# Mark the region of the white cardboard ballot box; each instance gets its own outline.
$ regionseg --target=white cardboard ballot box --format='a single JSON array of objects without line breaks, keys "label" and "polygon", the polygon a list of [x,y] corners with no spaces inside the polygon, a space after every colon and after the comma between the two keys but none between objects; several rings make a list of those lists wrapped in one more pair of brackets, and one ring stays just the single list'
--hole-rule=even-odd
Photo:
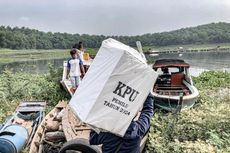
[{"label": "white cardboard ballot box", "polygon": [[110,132],[120,136],[123,136],[132,120],[142,106],[150,91],[152,89],[157,77],[157,73],[148,65],[138,51],[113,39],[110,38],[103,41],[101,46],[94,60],[77,90],[70,101],[70,106],[74,114],[78,116],[82,122],[86,123],[101,130]]}]

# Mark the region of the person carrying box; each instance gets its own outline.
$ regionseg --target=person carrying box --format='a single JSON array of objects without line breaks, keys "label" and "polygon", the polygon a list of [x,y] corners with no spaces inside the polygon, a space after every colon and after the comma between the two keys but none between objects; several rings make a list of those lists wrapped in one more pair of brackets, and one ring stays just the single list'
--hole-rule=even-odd
[{"label": "person carrying box", "polygon": [[154,100],[152,99],[154,98],[149,95],[145,101],[143,108],[139,117],[137,121],[132,121],[123,137],[120,137],[114,134],[107,132],[100,132],[98,135],[96,132],[92,131],[90,133],[90,145],[98,145],[102,144],[102,152],[105,153],[140,153],[140,146],[141,140],[145,135],[150,127],[150,121],[154,114],[153,109],[154,104],[153,106]]}]

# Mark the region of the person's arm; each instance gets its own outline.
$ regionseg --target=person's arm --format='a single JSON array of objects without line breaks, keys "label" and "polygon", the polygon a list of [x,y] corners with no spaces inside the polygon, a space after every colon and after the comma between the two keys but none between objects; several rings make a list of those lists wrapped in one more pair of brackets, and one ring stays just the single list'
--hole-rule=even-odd
[{"label": "person's arm", "polygon": [[153,97],[149,96],[148,96],[145,102],[139,118],[137,121],[132,121],[128,129],[127,130],[125,135],[124,138],[130,139],[141,138],[145,135],[148,130],[150,126],[150,122],[152,117],[153,117],[154,112],[153,111]]},{"label": "person's arm", "polygon": [[92,130],[91,130],[90,134],[90,138],[89,139],[90,145],[98,145],[102,144],[104,139],[105,139],[106,135],[106,134],[102,132],[100,133],[99,134]]},{"label": "person's arm", "polygon": [[85,74],[85,70],[83,65],[80,65],[81,70],[83,77]]},{"label": "person's arm", "polygon": [[69,77],[70,70],[70,66],[71,66],[69,61],[71,60],[68,60],[67,63],[67,70],[66,79],[70,78]]},{"label": "person's arm", "polygon": [[85,70],[83,64],[83,60],[82,62],[81,58],[79,58],[79,62],[81,73],[82,73],[81,77],[83,77],[85,74]]}]

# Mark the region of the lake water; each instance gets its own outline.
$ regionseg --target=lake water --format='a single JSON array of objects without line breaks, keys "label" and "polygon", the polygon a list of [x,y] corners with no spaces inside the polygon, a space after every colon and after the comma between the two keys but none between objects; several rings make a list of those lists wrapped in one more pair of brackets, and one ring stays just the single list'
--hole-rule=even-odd
[{"label": "lake water", "polygon": [[223,52],[198,52],[180,53],[170,53],[160,54],[157,56],[150,56],[146,58],[150,58],[154,60],[163,59],[163,58],[170,59],[168,58],[182,59],[186,62],[190,64],[190,72],[193,76],[197,76],[204,71],[213,70],[227,71],[230,72],[230,51],[227,51]]},{"label": "lake water", "polygon": [[49,60],[36,60],[32,61],[16,62],[11,63],[7,64],[0,64],[0,74],[6,68],[12,70],[14,72],[25,72],[30,73],[43,74],[48,72],[49,70],[49,64],[53,65],[54,68],[58,68],[63,66],[63,61],[68,59],[51,59]]},{"label": "lake water", "polygon": [[[173,58],[182,59],[191,65],[190,72],[193,76],[197,76],[202,72],[208,70],[217,70],[226,71],[230,72],[230,51],[225,51],[227,52],[207,52],[187,53],[180,54],[178,53],[170,53],[160,54],[159,56],[147,57],[155,60],[165,58]],[[14,72],[18,72],[23,71],[23,72],[43,74],[48,72],[48,65],[49,63],[53,65],[55,69],[56,68],[62,67],[64,59],[54,59],[50,60],[40,60],[34,61],[16,62],[5,65],[5,64],[0,65],[0,74],[4,69],[6,66]]]}]

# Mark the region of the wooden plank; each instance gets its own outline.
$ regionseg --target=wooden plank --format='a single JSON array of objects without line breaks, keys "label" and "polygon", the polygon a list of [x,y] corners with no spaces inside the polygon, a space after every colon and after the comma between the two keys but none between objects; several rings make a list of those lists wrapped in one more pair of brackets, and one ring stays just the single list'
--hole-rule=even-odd
[{"label": "wooden plank", "polygon": [[87,126],[88,125],[82,123],[72,112],[68,106],[66,109],[66,110],[62,119],[63,130],[67,141],[69,141],[76,138],[83,138],[88,139],[91,128]]}]

